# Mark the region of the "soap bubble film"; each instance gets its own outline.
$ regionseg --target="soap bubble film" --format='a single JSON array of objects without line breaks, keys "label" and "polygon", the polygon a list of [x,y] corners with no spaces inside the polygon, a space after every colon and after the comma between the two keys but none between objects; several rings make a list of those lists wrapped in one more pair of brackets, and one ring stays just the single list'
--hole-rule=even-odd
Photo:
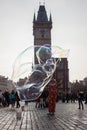
[{"label": "soap bubble film", "polygon": [[[68,53],[68,51],[66,51],[61,48],[57,46],[51,46],[51,47],[48,45],[40,46],[36,45],[38,46],[31,46],[27,48],[19,54],[15,61],[13,65],[12,79],[17,90],[21,100],[30,101],[37,99],[41,94],[46,86],[50,81],[56,68],[56,64],[61,61],[62,56],[63,57],[67,57]],[[38,58],[36,63],[34,57]]]}]

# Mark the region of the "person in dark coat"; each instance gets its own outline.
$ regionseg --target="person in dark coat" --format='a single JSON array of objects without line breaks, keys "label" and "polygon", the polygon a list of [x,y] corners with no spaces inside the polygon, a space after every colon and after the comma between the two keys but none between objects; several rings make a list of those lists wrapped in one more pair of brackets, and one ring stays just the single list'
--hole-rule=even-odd
[{"label": "person in dark coat", "polygon": [[81,91],[79,91],[78,94],[78,99],[79,109],[82,109],[80,108],[84,109],[83,101],[84,97],[84,93]]},{"label": "person in dark coat", "polygon": [[85,97],[85,104],[87,104],[87,92],[86,90]]},{"label": "person in dark coat", "polygon": [[10,92],[9,94],[8,90],[5,90],[5,92],[3,94],[5,98],[6,104],[6,106],[9,106],[10,102],[9,96]]},{"label": "person in dark coat", "polygon": [[17,91],[16,90],[15,97],[16,108],[19,108],[20,106],[20,102],[19,102],[20,100],[19,96]]}]

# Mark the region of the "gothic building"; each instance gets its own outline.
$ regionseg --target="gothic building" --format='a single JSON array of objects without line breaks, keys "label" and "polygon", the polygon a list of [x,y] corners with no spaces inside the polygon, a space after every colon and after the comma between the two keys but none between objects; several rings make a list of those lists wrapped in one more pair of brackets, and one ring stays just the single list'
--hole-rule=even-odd
[{"label": "gothic building", "polygon": [[[34,12],[33,24],[33,28],[34,42],[34,46],[38,45],[42,46],[40,45],[49,44],[51,47],[52,42],[51,44],[51,34],[52,24],[52,20],[51,13],[48,19],[47,13],[45,7],[45,5],[40,5],[39,8],[37,15],[36,17]],[[56,70],[54,74],[54,76],[56,79],[58,83],[60,79],[63,79],[63,81],[62,85],[60,89],[60,93],[61,91],[65,91],[64,92],[68,90],[69,75],[68,64],[67,58],[62,58],[61,61],[57,66]],[[35,65],[37,62],[37,60],[36,55],[34,59]],[[33,51],[36,52],[36,50]]]}]

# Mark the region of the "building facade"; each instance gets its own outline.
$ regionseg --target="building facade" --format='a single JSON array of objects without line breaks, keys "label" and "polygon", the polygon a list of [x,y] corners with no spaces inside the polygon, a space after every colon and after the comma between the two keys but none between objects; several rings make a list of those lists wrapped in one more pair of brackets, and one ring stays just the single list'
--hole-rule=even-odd
[{"label": "building facade", "polygon": [[10,92],[15,89],[15,88],[13,84],[12,80],[10,80],[4,76],[1,76],[0,74],[0,91],[1,89],[4,93],[5,90],[8,90]]},{"label": "building facade", "polygon": [[[39,8],[37,15],[36,17],[34,12],[33,25],[33,30],[34,42],[34,46],[38,45],[43,46],[41,45],[47,44],[51,46],[52,42],[51,44],[51,34],[52,24],[52,20],[51,13],[49,17],[50,18],[48,18],[46,10],[44,5],[40,5]],[[60,63],[58,63],[56,70],[54,74],[55,79],[56,77],[57,82],[59,82],[59,80],[63,79],[63,81],[62,85],[60,89],[60,92],[64,91],[64,92],[68,91],[69,74],[68,63],[67,58],[62,58]],[[35,55],[34,56],[34,61],[36,65],[37,63],[37,59]],[[34,50],[34,55],[36,52],[36,50]]]}]

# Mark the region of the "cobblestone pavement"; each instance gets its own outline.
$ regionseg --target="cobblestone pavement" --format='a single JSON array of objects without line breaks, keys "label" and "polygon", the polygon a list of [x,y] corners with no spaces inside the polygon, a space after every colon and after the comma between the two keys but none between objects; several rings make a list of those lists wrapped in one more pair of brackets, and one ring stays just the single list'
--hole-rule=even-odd
[{"label": "cobblestone pavement", "polygon": [[87,108],[86,104],[84,110],[79,110],[78,108],[78,104],[76,103],[63,103],[59,102],[61,103],[57,103],[56,110],[56,112],[54,116],[48,116],[47,113],[48,112],[47,108],[35,108],[35,103],[29,103],[28,106],[25,106],[25,110],[23,111],[22,112],[22,116],[21,120],[17,120],[16,117],[16,110],[11,110],[10,108],[6,108],[0,109],[0,130],[87,130]]}]

